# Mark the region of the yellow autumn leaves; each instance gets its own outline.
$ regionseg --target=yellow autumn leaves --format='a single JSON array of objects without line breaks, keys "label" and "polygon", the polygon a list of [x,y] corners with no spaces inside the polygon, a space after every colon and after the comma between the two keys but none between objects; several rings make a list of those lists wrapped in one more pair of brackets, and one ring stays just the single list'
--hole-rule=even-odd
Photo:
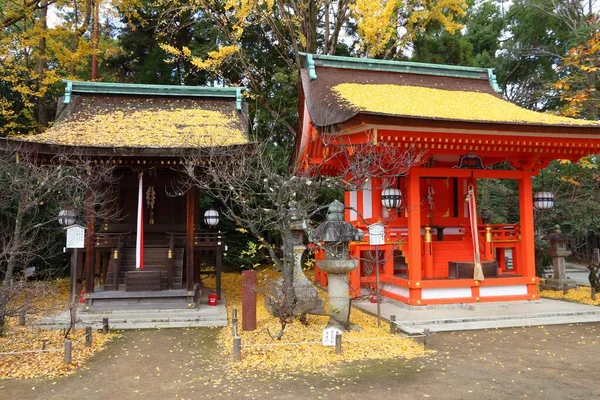
[{"label": "yellow autumn leaves", "polygon": [[[368,57],[375,57],[381,55],[387,50],[405,46],[409,42],[413,41],[417,33],[423,31],[430,23],[439,22],[445,30],[452,34],[458,29],[462,28],[462,25],[454,20],[454,16],[465,15],[467,6],[465,0],[441,0],[437,1],[431,0],[419,1],[379,0],[356,0],[350,7],[352,17],[355,19],[360,40],[361,49],[366,52]],[[398,14],[401,8],[408,17],[405,22]]]},{"label": "yellow autumn leaves", "polygon": [[142,147],[165,148],[185,148],[232,145],[247,143],[247,138],[239,125],[238,117],[233,111],[229,113],[211,110],[193,109],[150,109],[146,110],[113,110],[103,113],[95,114],[87,118],[74,118],[70,121],[60,122],[43,133],[33,137],[27,137],[27,140],[44,143],[101,147]]},{"label": "yellow autumn leaves", "polygon": [[204,59],[192,56],[191,50],[185,46],[180,49],[177,48],[168,44],[163,43],[159,45],[163,51],[165,51],[171,58],[166,61],[171,61],[178,58],[186,60],[199,70],[217,71],[225,61],[239,51],[239,47],[235,45],[223,46],[219,47],[217,50],[208,52],[207,57]]},{"label": "yellow autumn leaves", "polygon": [[547,290],[540,291],[540,297],[545,298],[550,298],[552,299],[569,301],[584,304],[591,305],[600,306],[600,293],[597,295],[595,300],[591,300],[591,288],[579,286],[577,288],[569,290],[566,296],[561,289],[561,291]]},{"label": "yellow autumn leaves", "polygon": [[[309,316],[306,325],[297,321],[287,326],[282,341],[272,339],[269,333],[274,334],[281,328],[277,319],[269,314],[264,305],[264,298],[259,293],[257,301],[257,330],[249,332],[241,332],[241,274],[228,273],[223,274],[222,283],[227,302],[229,318],[231,322],[231,309],[236,308],[240,319],[239,330],[242,341],[242,360],[236,363],[232,361],[232,349],[233,337],[230,327],[224,328],[219,335],[218,341],[227,355],[232,373],[243,373],[247,371],[260,371],[268,373],[279,373],[299,371],[312,372],[321,372],[332,371],[338,362],[373,359],[410,358],[422,356],[424,352],[423,346],[410,339],[391,334],[389,325],[384,324],[378,329],[376,318],[355,309],[351,311],[351,323],[359,327],[360,331],[352,331],[343,333],[343,353],[337,356],[332,347],[321,346],[322,331],[328,324],[328,316]],[[259,280],[277,278],[277,273],[270,271],[260,271]],[[327,294],[322,290],[318,295],[327,301]],[[215,285],[212,280],[204,283],[210,286]]]},{"label": "yellow autumn leaves", "polygon": [[0,353],[7,353],[41,350],[43,347],[47,350],[57,349],[59,351],[50,351],[38,353],[25,353],[0,356],[0,379],[13,378],[53,377],[68,375],[83,365],[86,360],[98,351],[104,348],[117,335],[113,333],[106,334],[94,333],[92,347],[85,347],[85,331],[80,329],[71,333],[70,338],[74,344],[72,352],[72,364],[68,365],[64,364],[64,333],[60,330],[45,330],[29,324],[42,317],[63,310],[68,302],[69,294],[69,280],[61,280],[56,285],[58,290],[52,291],[39,291],[37,297],[27,299],[32,308],[40,311],[35,314],[27,314],[28,326],[17,326],[18,318],[8,318],[8,329],[5,337],[0,337]]},{"label": "yellow autumn leaves", "polygon": [[357,84],[346,83],[337,85],[333,89],[334,93],[343,101],[360,111],[392,115],[425,118],[470,121],[514,123],[526,123],[548,125],[577,125],[598,126],[599,122],[580,120],[527,110],[491,94],[485,93],[436,89],[422,87],[384,84]]}]

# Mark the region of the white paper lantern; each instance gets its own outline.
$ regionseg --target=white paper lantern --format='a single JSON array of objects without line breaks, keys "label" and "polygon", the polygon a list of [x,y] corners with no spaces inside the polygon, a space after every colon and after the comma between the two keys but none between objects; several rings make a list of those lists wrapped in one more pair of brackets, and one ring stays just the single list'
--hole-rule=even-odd
[{"label": "white paper lantern", "polygon": [[544,191],[537,192],[533,194],[533,205],[535,209],[540,210],[552,209],[554,205],[554,194],[550,192]]},{"label": "white paper lantern", "polygon": [[402,194],[400,190],[396,188],[388,188],[383,190],[381,196],[381,200],[383,207],[390,209],[399,208],[401,204],[402,198]]},{"label": "white paper lantern", "polygon": [[76,217],[75,212],[74,210],[61,210],[58,215],[58,221],[61,226],[65,226],[65,227],[73,225],[76,221]]},{"label": "white paper lantern", "polygon": [[205,224],[212,227],[212,226],[216,226],[219,222],[219,213],[215,209],[211,208],[204,213],[204,220]]}]

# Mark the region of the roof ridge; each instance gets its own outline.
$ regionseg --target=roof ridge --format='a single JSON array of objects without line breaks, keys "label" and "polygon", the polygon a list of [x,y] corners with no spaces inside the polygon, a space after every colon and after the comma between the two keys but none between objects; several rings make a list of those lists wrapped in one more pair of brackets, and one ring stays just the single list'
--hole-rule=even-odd
[{"label": "roof ridge", "polygon": [[71,99],[71,94],[76,93],[105,94],[128,95],[163,96],[184,97],[214,97],[236,99],[237,110],[241,110],[242,97],[241,94],[245,87],[220,87],[198,86],[170,85],[142,84],[81,81],[63,80],[66,86],[65,89],[64,104],[69,104]]},{"label": "roof ridge", "polygon": [[488,80],[492,88],[497,92],[501,92],[492,68],[487,68],[460,66],[403,61],[373,59],[369,58],[361,58],[324,55],[305,53],[299,53],[304,59],[304,66],[308,71],[310,80],[316,80],[317,76],[316,67],[342,68],[349,69],[403,73],[442,76],[462,78],[484,80]]}]

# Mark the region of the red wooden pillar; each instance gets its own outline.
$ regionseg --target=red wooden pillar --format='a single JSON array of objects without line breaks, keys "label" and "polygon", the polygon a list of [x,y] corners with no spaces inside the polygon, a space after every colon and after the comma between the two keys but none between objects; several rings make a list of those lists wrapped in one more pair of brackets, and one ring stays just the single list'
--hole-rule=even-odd
[{"label": "red wooden pillar", "polygon": [[534,239],[533,204],[532,181],[532,173],[529,171],[523,171],[523,178],[519,180],[520,212],[521,238],[521,260],[518,273],[528,277],[535,277],[535,260]]},{"label": "red wooden pillar", "polygon": [[422,258],[421,221],[420,176],[416,170],[412,169],[408,174],[407,185],[408,197],[407,201],[408,219],[408,239],[409,257],[407,261],[408,265],[409,287],[409,294],[410,298],[409,303],[416,304],[420,304],[421,296],[420,282],[422,278]]},{"label": "red wooden pillar", "polygon": [[86,285],[85,290],[88,295],[94,292],[94,282],[95,260],[95,242],[94,238],[95,234],[95,215],[92,200],[92,195],[88,194],[86,205],[86,241],[85,245],[86,249],[86,259],[85,263],[86,277]]},{"label": "red wooden pillar", "polygon": [[432,279],[434,276],[433,269],[433,247],[432,238],[431,227],[427,226],[425,229],[425,237],[424,250],[423,257],[424,255],[425,275],[425,279]]},{"label": "red wooden pillar", "polygon": [[372,206],[372,217],[375,221],[377,220],[381,220],[383,217],[381,198],[382,188],[382,178],[372,178],[371,186]]},{"label": "red wooden pillar", "polygon": [[409,257],[408,267],[409,279],[412,281],[419,281],[422,279],[421,275],[422,263],[421,240],[421,209],[420,186],[420,177],[414,169],[409,172],[407,189],[408,193],[407,205],[408,215],[408,237]]},{"label": "red wooden pillar", "polygon": [[190,188],[186,195],[186,283],[187,281],[186,287],[188,291],[192,291],[194,286],[194,225],[195,203],[194,188]]},{"label": "red wooden pillar", "polygon": [[350,250],[350,257],[352,260],[356,260],[358,264],[356,268],[350,272],[349,291],[351,298],[360,297],[361,291],[361,275],[360,247],[351,245]]},{"label": "red wooden pillar", "polygon": [[527,284],[528,290],[528,294],[533,295],[537,294],[535,285],[537,281],[535,277],[535,236],[533,214],[532,171],[525,170],[522,177],[519,181],[520,213],[521,235],[521,241],[520,258],[517,272],[526,277],[531,278],[531,283]]},{"label": "red wooden pillar", "polygon": [[497,248],[496,251],[496,257],[498,264],[498,275],[502,275],[506,269],[506,257],[505,248]]}]

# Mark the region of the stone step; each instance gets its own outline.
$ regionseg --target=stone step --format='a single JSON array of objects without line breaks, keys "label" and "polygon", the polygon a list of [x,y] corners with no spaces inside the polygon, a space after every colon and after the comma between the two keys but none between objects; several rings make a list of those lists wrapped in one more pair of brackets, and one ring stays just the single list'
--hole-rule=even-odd
[{"label": "stone step", "polygon": [[497,321],[521,319],[525,320],[528,319],[532,320],[537,319],[541,319],[561,317],[578,316],[595,316],[600,318],[600,308],[599,310],[569,311],[564,311],[540,313],[509,315],[496,315],[490,314],[489,316],[481,317],[468,317],[446,318],[427,320],[416,320],[404,322],[403,324],[408,326],[413,325],[443,325],[459,323],[490,321]]},{"label": "stone step", "polygon": [[516,318],[501,320],[473,321],[469,322],[456,322],[456,323],[412,325],[398,324],[398,328],[403,332],[410,335],[423,334],[426,327],[432,332],[456,331],[469,330],[493,329],[519,327],[540,326],[555,325],[600,322],[600,313],[596,314],[585,314],[527,318]]}]

